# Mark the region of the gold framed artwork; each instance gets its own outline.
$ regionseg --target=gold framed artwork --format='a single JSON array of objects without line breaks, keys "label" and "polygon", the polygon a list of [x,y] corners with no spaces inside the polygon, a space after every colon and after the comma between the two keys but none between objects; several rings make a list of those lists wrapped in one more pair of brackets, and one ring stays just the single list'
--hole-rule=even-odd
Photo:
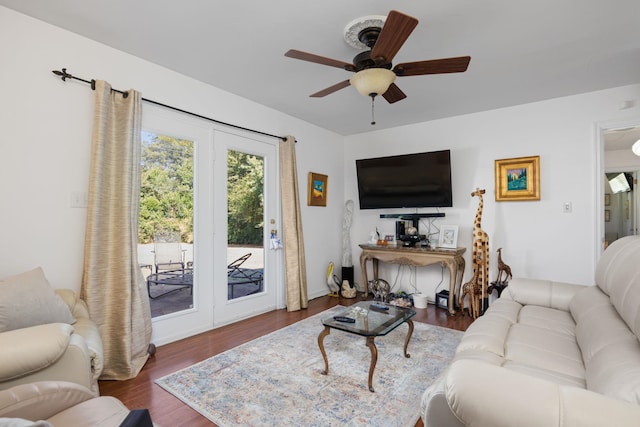
[{"label": "gold framed artwork", "polygon": [[610,222],[611,218],[611,213],[609,209],[605,209],[604,214],[605,214],[604,216],[605,222]]},{"label": "gold framed artwork", "polygon": [[521,201],[540,200],[540,160],[539,156],[524,157],[495,160],[494,164],[495,174],[495,201]]},{"label": "gold framed artwork", "polygon": [[309,172],[308,179],[308,197],[307,202],[308,206],[321,206],[325,207],[327,204],[328,176],[319,173]]},{"label": "gold framed artwork", "polygon": [[610,193],[606,193],[604,196],[604,202],[605,206],[610,206],[611,204],[611,195]]}]

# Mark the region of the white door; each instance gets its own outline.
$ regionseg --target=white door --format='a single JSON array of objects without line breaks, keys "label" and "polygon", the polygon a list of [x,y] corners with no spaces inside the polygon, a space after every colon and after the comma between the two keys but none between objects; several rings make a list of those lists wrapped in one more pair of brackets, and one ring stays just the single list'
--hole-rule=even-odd
[{"label": "white door", "polygon": [[[139,258],[151,297],[152,319],[152,340],[157,346],[199,333],[213,328],[213,286],[214,266],[211,261],[213,257],[213,176],[214,158],[212,126],[205,121],[144,103],[143,118],[143,183],[141,207]],[[170,265],[157,267],[154,263],[154,243],[150,242],[154,233],[167,229],[178,232],[184,259]],[[160,147],[145,157],[145,152],[155,141]],[[179,286],[183,281],[188,286]]]},{"label": "white door", "polygon": [[270,243],[272,235],[279,236],[279,201],[277,141],[249,137],[216,130],[214,138],[215,156],[214,192],[215,196],[214,216],[215,230],[213,265],[214,269],[214,323],[216,327],[282,307],[284,302],[281,277],[282,249],[272,248]]}]

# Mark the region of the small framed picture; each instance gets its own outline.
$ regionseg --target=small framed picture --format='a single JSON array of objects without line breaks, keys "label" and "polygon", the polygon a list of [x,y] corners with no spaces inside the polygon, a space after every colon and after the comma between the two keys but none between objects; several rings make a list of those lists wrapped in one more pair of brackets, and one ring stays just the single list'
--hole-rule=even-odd
[{"label": "small framed picture", "polygon": [[611,204],[611,194],[608,193],[604,195],[604,202],[605,206],[610,206]]},{"label": "small framed picture", "polygon": [[605,215],[604,216],[605,222],[610,222],[610,210],[608,209],[607,208],[604,212]]},{"label": "small framed picture", "polygon": [[495,160],[494,163],[495,187],[495,201],[517,201],[540,200],[540,156],[531,156],[525,157]]},{"label": "small framed picture", "polygon": [[442,225],[439,236],[438,247],[445,248],[457,248],[458,234],[458,225]]},{"label": "small framed picture", "polygon": [[328,177],[327,175],[320,174],[312,172],[309,172],[308,179],[308,206],[321,206],[326,207],[327,203]]}]

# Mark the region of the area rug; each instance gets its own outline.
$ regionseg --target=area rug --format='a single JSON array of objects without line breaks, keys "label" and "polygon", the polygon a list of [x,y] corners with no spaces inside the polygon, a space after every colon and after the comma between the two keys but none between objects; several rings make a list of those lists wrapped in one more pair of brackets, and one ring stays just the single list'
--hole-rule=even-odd
[{"label": "area rug", "polygon": [[338,306],[156,380],[157,384],[219,426],[414,426],[419,417],[421,395],[449,363],[460,340],[462,332],[416,322],[408,350],[410,358],[403,357],[403,348],[408,326],[403,324],[387,335],[375,339],[378,357],[373,379],[374,393],[370,392],[367,385],[371,354],[363,337],[332,329],[323,342],[329,361],[329,375],[321,375],[325,365],[317,343],[318,334],[323,330],[321,319],[334,316],[345,309]]}]

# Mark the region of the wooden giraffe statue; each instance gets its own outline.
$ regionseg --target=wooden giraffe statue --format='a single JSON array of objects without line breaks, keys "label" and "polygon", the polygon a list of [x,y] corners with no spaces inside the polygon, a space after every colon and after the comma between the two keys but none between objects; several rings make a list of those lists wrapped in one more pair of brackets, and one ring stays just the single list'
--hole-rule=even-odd
[{"label": "wooden giraffe statue", "polygon": [[[498,265],[498,273],[496,281],[498,283],[507,282],[512,276],[511,270],[510,266],[503,262],[501,252],[502,248],[497,249],[498,257],[497,261]],[[501,280],[503,272],[505,276],[504,280]]]},{"label": "wooden giraffe statue", "polygon": [[472,258],[473,262],[472,264],[474,276],[479,269],[478,276],[478,281],[482,291],[480,298],[488,294],[488,288],[489,244],[489,239],[487,234],[481,227],[481,223],[483,208],[483,196],[486,190],[477,188],[471,195],[479,198],[479,203],[474,222],[473,233]]},{"label": "wooden giraffe statue", "polygon": [[469,307],[468,314],[476,320],[479,315],[482,297],[482,284],[480,281],[480,268],[478,268],[482,263],[481,258],[477,258],[472,261],[473,275],[470,281],[469,281],[462,286],[459,304],[462,312],[464,313],[466,296],[468,295],[469,299]]}]

